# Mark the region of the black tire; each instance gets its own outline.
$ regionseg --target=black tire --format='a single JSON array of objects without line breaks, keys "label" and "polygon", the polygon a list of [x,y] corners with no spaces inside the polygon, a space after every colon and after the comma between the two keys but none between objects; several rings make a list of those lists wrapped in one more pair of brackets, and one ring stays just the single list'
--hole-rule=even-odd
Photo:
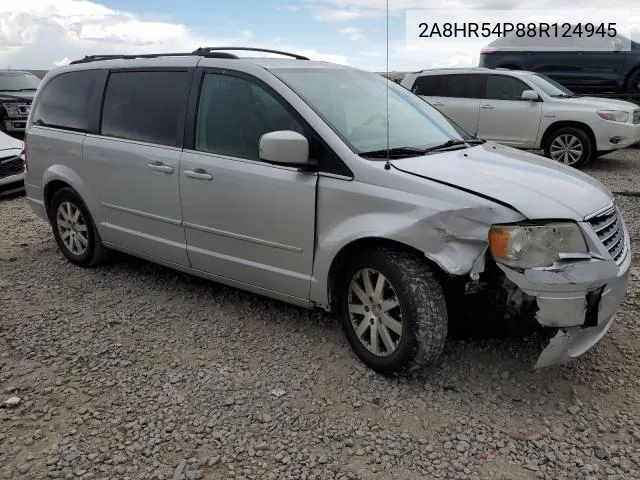
[{"label": "black tire", "polygon": [[577,127],[562,127],[555,130],[548,135],[545,141],[544,148],[544,155],[548,158],[558,161],[552,154],[552,146],[556,141],[561,142],[566,138],[576,138],[580,143],[582,150],[579,158],[574,162],[561,162],[578,169],[583,167],[594,158],[594,153],[595,151],[593,142],[588,134],[584,130]]},{"label": "black tire", "polygon": [[630,75],[626,82],[625,87],[626,92],[633,94],[640,94],[640,68]]},{"label": "black tire", "polygon": [[[445,347],[448,331],[448,315],[443,289],[426,262],[420,256],[403,251],[385,247],[365,250],[352,260],[345,272],[339,288],[340,314],[342,327],[350,344],[358,358],[373,370],[384,375],[402,374],[415,369],[427,366],[439,358]],[[387,328],[387,335],[392,334],[397,345],[393,351],[385,356],[377,355],[368,349],[359,338],[349,312],[350,285],[355,276],[363,269],[372,269],[380,273],[387,279],[397,298],[399,304],[397,308],[401,314],[401,334],[399,335]],[[376,333],[376,341],[384,344],[383,337]],[[365,330],[371,339],[371,324]],[[361,321],[369,323],[363,316]]]},{"label": "black tire", "polygon": [[[79,195],[72,188],[66,187],[56,191],[50,202],[48,210],[50,222],[56,242],[64,256],[73,264],[83,267],[93,267],[104,263],[108,257],[108,250],[102,243],[101,239],[94,222],[86,206]],[[72,251],[63,241],[61,229],[64,229],[63,224],[64,219],[58,213],[60,205],[67,204],[78,210],[80,214],[78,217],[75,235],[86,233],[86,245],[83,251],[78,253]],[[86,228],[81,228],[83,224]]]}]

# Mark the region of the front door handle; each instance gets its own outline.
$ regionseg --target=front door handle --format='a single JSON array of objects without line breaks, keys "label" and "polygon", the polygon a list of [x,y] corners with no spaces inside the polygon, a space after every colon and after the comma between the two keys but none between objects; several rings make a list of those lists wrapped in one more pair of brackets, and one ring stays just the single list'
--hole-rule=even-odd
[{"label": "front door handle", "polygon": [[486,109],[494,109],[494,106],[489,104],[485,104],[487,105],[482,105],[481,108]]},{"label": "front door handle", "polygon": [[155,171],[166,173],[172,173],[173,171],[173,167],[166,165],[161,162],[157,161],[148,164],[149,168]]},{"label": "front door handle", "polygon": [[432,102],[431,105],[434,106],[443,106],[444,104],[440,102]]},{"label": "front door handle", "polygon": [[207,171],[200,168],[196,168],[198,169],[190,170],[185,170],[185,175],[188,177],[198,179],[208,180],[212,180],[213,179],[213,175],[209,174]]}]

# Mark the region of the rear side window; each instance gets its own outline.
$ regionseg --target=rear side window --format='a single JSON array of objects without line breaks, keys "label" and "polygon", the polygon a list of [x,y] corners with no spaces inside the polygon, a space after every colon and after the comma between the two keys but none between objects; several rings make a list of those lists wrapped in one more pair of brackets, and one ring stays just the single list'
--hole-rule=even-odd
[{"label": "rear side window", "polygon": [[91,100],[99,73],[97,70],[83,70],[60,74],[53,78],[45,84],[39,96],[37,104],[33,113],[33,124],[37,125],[82,132],[87,132],[89,128],[89,115],[91,104]]},{"label": "rear side window", "polygon": [[418,95],[427,96],[439,96],[438,90],[439,82],[442,76],[434,75],[427,75],[416,78],[413,86],[411,90],[414,94]]},{"label": "rear side window", "polygon": [[477,74],[451,74],[449,75],[443,75],[439,85],[439,96],[465,98],[481,98],[483,81],[482,76]]},{"label": "rear side window", "polygon": [[521,100],[522,94],[525,90],[530,90],[531,88],[520,80],[512,77],[501,75],[487,75],[485,98],[495,100],[510,100],[512,101]]},{"label": "rear side window", "polygon": [[180,128],[184,123],[190,77],[188,71],[126,71],[111,73],[108,79],[102,112],[101,135],[152,143],[169,146],[180,146],[181,141]]}]

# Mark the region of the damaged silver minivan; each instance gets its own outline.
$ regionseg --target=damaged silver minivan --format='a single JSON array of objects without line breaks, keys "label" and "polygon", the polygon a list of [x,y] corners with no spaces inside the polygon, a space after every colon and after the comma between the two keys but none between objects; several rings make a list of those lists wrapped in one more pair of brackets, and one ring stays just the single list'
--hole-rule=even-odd
[{"label": "damaged silver minivan", "polygon": [[583,354],[606,334],[626,293],[631,258],[628,231],[609,190],[588,175],[539,156],[473,138],[416,95],[377,74],[276,51],[293,59],[238,57],[231,49],[203,48],[191,53],[88,57],[48,72],[36,94],[28,121],[25,153],[27,196],[34,210],[51,224],[59,249],[74,265],[96,266],[117,250],[219,282],[309,308],[322,308],[338,316],[356,356],[376,371],[389,375],[435,361],[443,352],[453,311],[474,304],[475,322],[483,322],[491,310],[515,323],[533,322],[555,333],[535,364],[539,367],[559,364]]}]

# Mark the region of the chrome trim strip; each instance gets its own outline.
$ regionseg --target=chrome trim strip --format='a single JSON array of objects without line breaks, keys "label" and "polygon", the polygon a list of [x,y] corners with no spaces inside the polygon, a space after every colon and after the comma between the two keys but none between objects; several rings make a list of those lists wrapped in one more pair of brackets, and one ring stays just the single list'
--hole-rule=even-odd
[{"label": "chrome trim strip", "polygon": [[233,233],[200,225],[184,222],[183,225],[185,228],[189,228],[207,233],[210,233],[253,243],[298,253],[302,253],[303,249],[299,247],[291,246],[247,236]]},{"label": "chrome trim strip", "polygon": [[173,225],[180,226],[181,224],[180,220],[177,220],[153,214],[132,209],[116,205],[101,202],[100,204],[105,207],[118,211],[131,214],[136,215],[141,217],[159,221]]},{"label": "chrome trim strip", "polygon": [[588,221],[593,218],[602,215],[606,213],[609,213],[610,210],[615,210],[615,205],[613,199],[608,205],[593,213],[589,214],[588,215],[584,217],[584,221]]}]

